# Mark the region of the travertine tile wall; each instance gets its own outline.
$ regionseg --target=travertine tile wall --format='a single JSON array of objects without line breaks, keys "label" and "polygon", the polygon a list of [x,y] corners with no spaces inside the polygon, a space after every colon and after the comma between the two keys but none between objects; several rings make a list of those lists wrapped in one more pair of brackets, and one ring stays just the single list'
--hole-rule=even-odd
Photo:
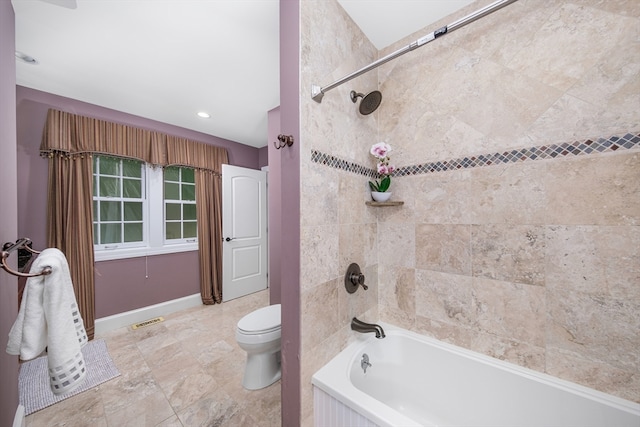
[{"label": "travertine tile wall", "polygon": [[[527,151],[526,160],[431,171],[422,166],[516,150],[635,134],[640,130],[640,3],[634,0],[518,1],[489,16],[418,49],[328,93],[320,105],[309,98],[311,84],[327,84],[445,24],[490,3],[484,0],[377,53],[334,0],[301,1],[302,52],[301,117],[302,391],[304,425],[312,425],[311,375],[346,345],[353,333],[347,328],[351,316],[386,321],[487,354],[636,401],[640,399],[640,152],[637,145],[619,150],[543,157]],[[375,208],[365,206],[367,177],[310,159],[318,152],[367,167],[374,166],[367,149],[381,139],[394,145],[393,164],[420,172],[393,178],[393,199],[405,201],[403,207]],[[383,105],[372,116],[360,117],[349,99],[349,90],[369,91],[377,86],[383,91]],[[357,262],[364,268],[370,290],[347,296],[343,286],[343,273],[350,262]]]},{"label": "travertine tile wall", "polygon": [[[378,52],[334,0],[301,1],[301,142],[301,357],[302,423],[308,426],[312,425],[313,405],[311,375],[346,346],[352,333],[349,328],[351,317],[356,316],[364,320],[377,321],[379,317],[377,310],[377,232],[376,213],[363,203],[370,198],[366,181],[361,175],[311,162],[311,150],[319,150],[370,167],[375,166],[368,153],[370,145],[377,141],[378,114],[361,117],[349,96],[350,91],[365,92],[377,89],[377,75],[372,72],[328,92],[320,104],[311,99],[311,84],[325,86],[376,59]],[[370,290],[349,295],[344,288],[344,273],[351,262],[357,262],[363,270]]]},{"label": "travertine tile wall", "polygon": [[[426,172],[393,180],[394,196],[406,201],[404,206],[378,212],[379,312],[381,319],[478,351],[632,400],[640,401],[640,151],[637,143],[628,146],[615,151],[583,153],[541,157],[539,152],[526,154],[526,161]],[[640,131],[640,3],[636,1],[518,1],[499,11],[380,68],[379,82],[386,101],[379,110],[379,137],[397,146],[396,161],[400,166],[427,164],[555,144],[590,141]],[[489,3],[476,1],[459,16]],[[410,37],[389,49],[394,50],[416,38]]]}]

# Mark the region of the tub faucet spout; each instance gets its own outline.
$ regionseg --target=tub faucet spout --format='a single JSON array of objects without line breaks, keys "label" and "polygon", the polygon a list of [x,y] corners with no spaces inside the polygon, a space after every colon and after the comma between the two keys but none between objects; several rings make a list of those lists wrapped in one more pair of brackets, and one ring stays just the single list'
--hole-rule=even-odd
[{"label": "tub faucet spout", "polygon": [[354,317],[351,323],[351,329],[358,332],[364,333],[371,332],[375,333],[376,338],[381,339],[385,337],[385,334],[383,329],[380,325],[367,323],[361,321]]}]

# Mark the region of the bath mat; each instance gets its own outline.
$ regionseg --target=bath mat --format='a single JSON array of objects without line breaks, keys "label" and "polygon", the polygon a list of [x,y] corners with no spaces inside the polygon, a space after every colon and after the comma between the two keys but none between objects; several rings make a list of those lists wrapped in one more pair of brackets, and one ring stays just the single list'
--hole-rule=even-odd
[{"label": "bath mat", "polygon": [[120,375],[107,350],[106,343],[101,339],[88,342],[82,349],[87,371],[84,383],[75,390],[69,393],[61,395],[54,395],[50,388],[47,357],[43,356],[24,363],[20,367],[18,382],[19,392],[19,403],[25,407],[25,415],[28,415],[92,388]]}]

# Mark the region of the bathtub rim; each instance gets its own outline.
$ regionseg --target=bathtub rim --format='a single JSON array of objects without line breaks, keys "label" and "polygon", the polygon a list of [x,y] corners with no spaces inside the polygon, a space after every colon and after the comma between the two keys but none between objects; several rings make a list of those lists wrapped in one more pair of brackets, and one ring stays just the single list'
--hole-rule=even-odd
[{"label": "bathtub rim", "polygon": [[[350,344],[316,372],[312,376],[312,384],[331,396],[382,427],[392,427],[396,425],[411,426],[423,426],[355,387],[350,380],[351,366],[360,355],[363,348],[377,339],[372,335],[358,334],[354,342]],[[528,378],[601,403],[631,414],[640,417],[640,404],[541,372],[464,348],[384,322],[378,322],[384,329],[387,336],[404,336],[471,359],[472,361],[484,364]],[[376,412],[369,409],[376,408]]]}]

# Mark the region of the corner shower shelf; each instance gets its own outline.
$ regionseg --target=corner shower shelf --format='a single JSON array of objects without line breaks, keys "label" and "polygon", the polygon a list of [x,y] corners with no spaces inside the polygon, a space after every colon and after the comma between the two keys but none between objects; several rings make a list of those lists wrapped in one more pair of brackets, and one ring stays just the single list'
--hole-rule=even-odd
[{"label": "corner shower shelf", "polygon": [[366,201],[365,204],[369,206],[381,207],[392,206],[400,206],[404,204],[404,202],[402,201],[388,201],[384,202]]}]

